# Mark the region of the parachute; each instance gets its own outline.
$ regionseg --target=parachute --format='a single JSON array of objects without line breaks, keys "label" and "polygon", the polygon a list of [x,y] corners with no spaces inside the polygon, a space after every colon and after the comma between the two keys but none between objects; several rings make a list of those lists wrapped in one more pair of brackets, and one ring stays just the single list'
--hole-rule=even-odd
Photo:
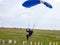
[{"label": "parachute", "polygon": [[40,0],[29,0],[25,1],[22,5],[23,7],[30,8],[39,4],[42,3],[47,7],[50,8],[52,8],[52,5],[47,2],[43,1],[43,2]]}]

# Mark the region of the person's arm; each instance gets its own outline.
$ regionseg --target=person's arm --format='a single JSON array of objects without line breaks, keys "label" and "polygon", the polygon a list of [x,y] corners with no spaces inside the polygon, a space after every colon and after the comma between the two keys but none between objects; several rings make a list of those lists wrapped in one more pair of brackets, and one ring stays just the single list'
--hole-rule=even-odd
[{"label": "person's arm", "polygon": [[27,28],[26,30],[28,32],[29,32]]}]

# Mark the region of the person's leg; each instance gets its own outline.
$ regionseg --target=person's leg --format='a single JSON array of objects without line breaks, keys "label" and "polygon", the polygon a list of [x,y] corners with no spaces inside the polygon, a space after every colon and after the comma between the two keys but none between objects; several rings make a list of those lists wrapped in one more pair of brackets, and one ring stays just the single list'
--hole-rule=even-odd
[{"label": "person's leg", "polygon": [[31,37],[32,34],[28,34],[26,35],[27,39],[28,41],[30,36]]},{"label": "person's leg", "polygon": [[29,34],[26,35],[28,41],[29,38]]}]

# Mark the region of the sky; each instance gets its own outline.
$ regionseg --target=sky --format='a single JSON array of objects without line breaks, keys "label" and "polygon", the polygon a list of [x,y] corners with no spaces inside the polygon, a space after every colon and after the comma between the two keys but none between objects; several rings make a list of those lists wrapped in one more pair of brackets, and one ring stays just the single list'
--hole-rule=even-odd
[{"label": "sky", "polygon": [[35,28],[39,29],[37,28],[42,29],[53,29],[60,30],[60,5],[59,7],[60,3],[60,0],[43,0],[49,2],[53,7],[54,8],[50,9],[44,5],[43,4],[39,4],[35,6],[30,8],[26,8],[22,6],[23,2],[27,1],[25,0],[0,0],[0,27],[20,27],[18,28],[22,27],[25,28],[30,27],[28,28],[33,28],[33,25],[35,25],[34,29]]}]

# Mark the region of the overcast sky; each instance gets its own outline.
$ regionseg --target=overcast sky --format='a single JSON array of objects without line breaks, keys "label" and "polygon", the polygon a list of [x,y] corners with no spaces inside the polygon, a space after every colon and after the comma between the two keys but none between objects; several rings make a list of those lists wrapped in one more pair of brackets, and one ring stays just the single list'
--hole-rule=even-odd
[{"label": "overcast sky", "polygon": [[26,1],[27,0],[0,0],[0,27],[28,27],[28,25],[31,25],[29,27],[32,28],[34,24],[35,26],[35,28],[46,29],[60,29],[60,0],[44,0],[50,3],[53,7],[52,9],[47,8],[45,5],[41,4],[39,4],[31,8],[26,8],[22,6],[22,3]]}]

